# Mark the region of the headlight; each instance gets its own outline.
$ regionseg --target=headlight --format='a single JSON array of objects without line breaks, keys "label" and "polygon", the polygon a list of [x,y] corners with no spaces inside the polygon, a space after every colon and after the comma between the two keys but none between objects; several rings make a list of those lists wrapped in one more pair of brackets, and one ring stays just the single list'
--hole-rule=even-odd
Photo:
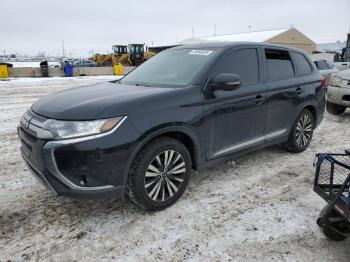
[{"label": "headlight", "polygon": [[116,118],[96,120],[92,121],[68,121],[52,120],[48,120],[48,123],[43,127],[51,132],[54,139],[64,139],[80,137],[94,135],[104,133],[110,131],[118,125],[125,117],[116,117]]},{"label": "headlight", "polygon": [[336,76],[332,76],[330,80],[330,85],[338,87],[342,87],[341,86],[343,79],[340,77]]}]

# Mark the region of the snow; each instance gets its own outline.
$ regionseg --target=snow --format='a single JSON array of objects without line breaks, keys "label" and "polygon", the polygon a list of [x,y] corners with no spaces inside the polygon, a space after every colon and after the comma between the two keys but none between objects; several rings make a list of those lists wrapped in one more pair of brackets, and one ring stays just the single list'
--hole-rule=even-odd
[{"label": "snow", "polygon": [[133,261],[137,260],[154,261],[229,261],[349,261],[350,251],[349,247],[350,239],[340,243],[327,240],[316,225],[316,217],[325,203],[312,191],[314,172],[312,165],[315,153],[328,151],[340,152],[345,148],[350,148],[350,110],[340,116],[333,116],[326,114],[322,124],[315,132],[313,140],[308,150],[300,154],[286,153],[281,147],[276,146],[261,150],[201,172],[193,172],[189,187],[179,201],[169,208],[159,212],[144,212],[127,200],[78,201],[62,197],[57,197],[47,190],[29,173],[20,156],[16,127],[22,114],[37,98],[49,93],[63,89],[108,81],[112,77],[79,77],[81,78],[16,79],[0,83],[0,261],[43,261]]},{"label": "snow", "polygon": [[318,53],[316,54],[311,54],[310,57],[313,61],[321,60],[325,60],[331,64],[333,63],[334,59],[334,54],[326,53]]},{"label": "snow", "polygon": [[[9,61],[11,62],[6,62],[12,64],[14,68],[15,67],[40,67],[40,62],[13,62]],[[60,67],[60,63],[58,62],[48,62],[48,65],[51,67],[56,66]]]},{"label": "snow", "polygon": [[346,46],[346,41],[342,42],[330,43],[325,43],[317,44],[316,49],[318,51],[322,52],[331,51],[335,51],[341,53],[343,48],[347,47]]},{"label": "snow", "polygon": [[68,77],[35,77],[11,78],[1,81],[0,82],[0,87],[2,86],[7,87],[11,87],[12,85],[23,84],[34,84],[39,85],[37,84],[59,83],[63,85],[72,84],[76,82],[80,82],[97,81],[110,81],[119,79],[123,76],[108,75],[104,75],[102,76],[90,76]]},{"label": "snow", "polygon": [[232,42],[239,41],[262,42],[263,42],[271,38],[276,36],[289,30],[290,29],[286,28],[284,29],[280,29],[261,31],[257,31],[241,33],[222,35],[214,36],[199,38],[201,39],[211,41],[234,41]]},{"label": "snow", "polygon": [[290,29],[286,28],[284,29],[276,29],[272,30],[258,31],[239,33],[222,35],[193,38],[185,39],[185,40],[178,43],[179,44],[192,44],[203,43],[213,41],[235,42],[239,41],[258,42],[263,42],[270,39],[271,38],[276,36],[289,30]]}]

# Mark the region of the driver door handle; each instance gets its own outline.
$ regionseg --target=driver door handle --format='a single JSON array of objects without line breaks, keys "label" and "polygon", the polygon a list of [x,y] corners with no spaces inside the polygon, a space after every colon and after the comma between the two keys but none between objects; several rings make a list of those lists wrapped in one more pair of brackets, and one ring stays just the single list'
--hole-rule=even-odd
[{"label": "driver door handle", "polygon": [[304,90],[300,87],[299,86],[296,90],[296,94],[299,95],[301,95],[302,94]]},{"label": "driver door handle", "polygon": [[265,97],[261,95],[257,95],[255,99],[257,105],[261,105],[266,98],[267,97]]}]

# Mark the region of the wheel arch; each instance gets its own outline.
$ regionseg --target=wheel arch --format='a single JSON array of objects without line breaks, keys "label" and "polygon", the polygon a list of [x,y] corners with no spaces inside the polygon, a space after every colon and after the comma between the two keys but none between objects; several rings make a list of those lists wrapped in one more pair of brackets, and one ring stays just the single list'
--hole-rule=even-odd
[{"label": "wheel arch", "polygon": [[189,128],[185,126],[171,126],[167,127],[159,128],[158,129],[147,132],[147,134],[143,135],[135,147],[131,151],[131,153],[126,165],[124,177],[125,179],[125,184],[126,184],[131,166],[138,152],[147,144],[151,141],[157,138],[162,137],[170,137],[175,139],[179,141],[184,144],[187,149],[188,149],[191,156],[192,166],[193,169],[197,169],[201,162],[201,150],[199,141],[195,133]]},{"label": "wheel arch", "polygon": [[312,105],[308,105],[304,107],[300,110],[299,114],[304,110],[306,109],[310,111],[314,119],[314,124],[315,124],[314,128],[316,128],[316,124],[318,120],[317,117],[318,117],[317,114],[316,107]]}]

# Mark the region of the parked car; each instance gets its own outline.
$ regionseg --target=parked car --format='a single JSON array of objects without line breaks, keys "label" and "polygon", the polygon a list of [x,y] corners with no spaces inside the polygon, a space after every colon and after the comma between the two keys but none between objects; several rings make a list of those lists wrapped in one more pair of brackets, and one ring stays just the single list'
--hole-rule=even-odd
[{"label": "parked car", "polygon": [[350,108],[350,68],[345,70],[341,71],[332,77],[330,81],[330,86],[328,86],[327,91],[326,97],[327,101],[326,107],[328,112],[335,115],[339,115],[345,112],[346,108]]},{"label": "parked car", "polygon": [[315,60],[314,62],[316,66],[321,74],[326,80],[327,81],[326,85],[328,86],[332,75],[333,74],[337,73],[339,70],[333,67],[325,60]]},{"label": "parked car", "polygon": [[350,62],[335,62],[332,64],[334,68],[338,69],[339,71],[349,69],[350,67]]},{"label": "parked car", "polygon": [[50,189],[60,195],[82,198],[122,198],[126,195],[140,207],[150,210],[162,209],[171,205],[182,195],[188,185],[192,169],[200,170],[245,153],[282,142],[286,149],[296,153],[304,151],[311,142],[314,129],[322,122],[325,105],[325,89],[319,72],[308,56],[301,50],[279,46],[253,43],[225,43],[221,42],[175,47],[158,54],[135,69],[120,80],[87,87],[81,87],[55,93],[41,98],[22,116],[18,130],[22,155],[30,170]]},{"label": "parked car", "polygon": [[96,66],[96,63],[92,61],[88,60],[78,60],[73,62],[73,66],[78,67],[92,67]]},{"label": "parked car", "polygon": [[64,64],[72,65],[78,61],[78,59],[73,59],[69,58],[64,60],[61,62]]},{"label": "parked car", "polygon": [[59,62],[48,62],[48,66],[50,67],[59,68],[61,67],[61,63]]}]

